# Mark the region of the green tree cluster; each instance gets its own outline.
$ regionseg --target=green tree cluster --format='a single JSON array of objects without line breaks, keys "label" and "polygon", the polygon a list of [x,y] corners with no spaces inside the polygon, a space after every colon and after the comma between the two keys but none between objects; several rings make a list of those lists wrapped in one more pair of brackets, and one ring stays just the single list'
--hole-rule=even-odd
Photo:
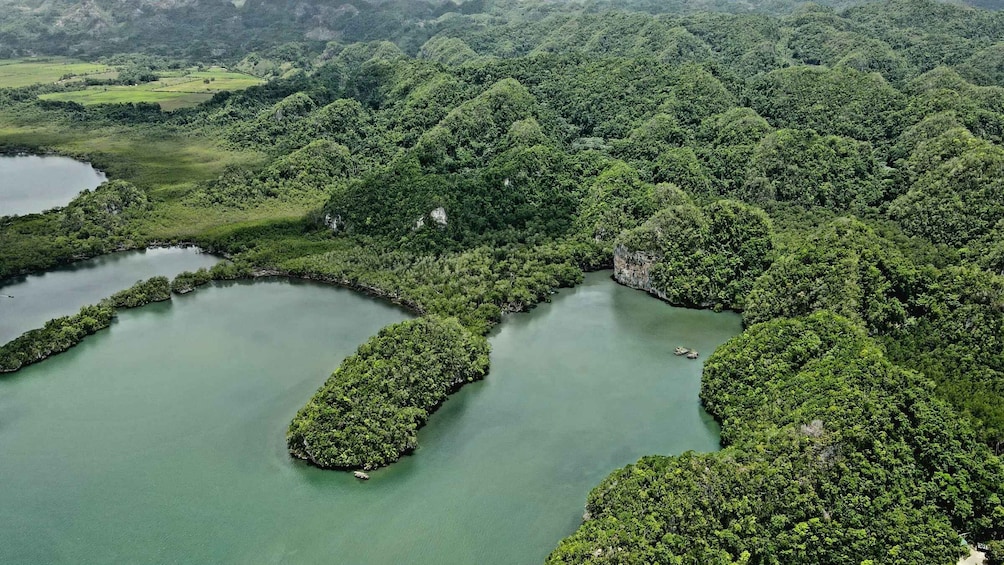
[{"label": "green tree cluster", "polygon": [[267,201],[295,202],[299,201],[316,202],[322,201],[327,197],[354,172],[355,166],[353,159],[346,147],[327,140],[316,140],[303,147],[276,159],[261,171],[255,172],[236,166],[228,167],[221,176],[193,195],[193,204],[202,205],[247,208],[261,205]]},{"label": "green tree cluster", "polygon": [[882,196],[878,162],[869,143],[833,135],[821,136],[812,130],[783,129],[770,133],[762,138],[752,153],[747,180],[741,191],[744,198],[756,202],[775,201],[792,202],[807,206],[820,206],[840,210],[849,209],[852,205],[865,206],[878,202]]},{"label": "green tree cluster", "polygon": [[196,271],[185,271],[175,276],[170,285],[170,289],[173,293],[180,294],[186,294],[194,291],[200,286],[207,284],[214,279],[209,269],[201,268]]},{"label": "green tree cluster", "polygon": [[[641,283],[646,289],[671,303],[684,306],[741,309],[754,281],[769,266],[772,247],[772,226],[769,217],[761,210],[735,201],[721,200],[700,208],[681,197],[682,202],[662,209],[640,226],[622,233],[615,242],[615,277],[628,285]],[[632,269],[647,269],[647,281],[632,281]]]},{"label": "green tree cluster", "polygon": [[13,372],[33,363],[43,360],[52,355],[65,351],[78,343],[85,337],[109,326],[115,316],[115,309],[109,302],[100,304],[84,306],[77,314],[56,318],[47,322],[42,328],[31,330],[0,347],[0,372]]},{"label": "green tree cluster", "polygon": [[842,218],[833,221],[812,234],[797,248],[779,256],[754,284],[747,299],[744,319],[749,325],[781,317],[797,317],[821,310],[829,310],[866,325],[875,334],[905,325],[909,316],[908,307],[912,285],[917,279],[916,268],[893,247],[866,225],[854,219]]},{"label": "green tree cluster", "polygon": [[385,328],[358,349],[356,354],[347,358],[292,421],[286,438],[291,453],[320,467],[373,469],[390,463],[418,447],[417,431],[452,391],[468,382],[481,379],[487,372],[489,347],[485,339],[470,332],[454,319],[427,316]]},{"label": "green tree cluster", "polygon": [[167,277],[157,276],[144,281],[139,281],[130,288],[114,294],[108,299],[113,307],[118,309],[139,307],[154,302],[166,301],[171,299],[171,285]]},{"label": "green tree cluster", "polygon": [[744,319],[749,325],[777,318],[797,317],[824,310],[835,312],[862,325],[886,346],[891,360],[921,372],[938,384],[938,393],[971,420],[978,437],[999,453],[1004,452],[1004,344],[1000,341],[1004,331],[1004,278],[974,267],[947,267],[919,266],[897,249],[894,243],[857,220],[842,218],[823,226],[795,248],[781,254],[755,283],[747,298]]},{"label": "green tree cluster", "polygon": [[594,269],[605,264],[606,256],[592,244],[585,242],[565,241],[539,246],[515,246],[507,248],[478,247],[468,250],[434,256],[374,246],[347,246],[323,253],[279,261],[276,265],[280,271],[299,276],[334,282],[378,294],[402,303],[420,312],[456,318],[477,334],[484,334],[502,319],[503,314],[524,311],[548,299],[556,288],[571,286],[581,281],[583,269]]},{"label": "green tree cluster", "polygon": [[45,213],[16,217],[0,218],[0,279],[35,270],[47,268],[73,260],[109,252],[132,245],[139,237],[131,222],[150,210],[150,204],[145,194],[135,186],[125,181],[115,180],[104,183],[92,191],[84,191],[64,208]]},{"label": "green tree cluster", "polygon": [[716,351],[706,364],[701,397],[709,411],[722,422],[724,449],[716,454],[648,457],[611,475],[589,495],[585,524],[550,555],[548,563],[810,563],[952,563],[961,555],[957,531],[970,531],[979,536],[996,536],[1004,526],[1004,467],[945,404],[933,397],[924,377],[886,360],[880,347],[854,323],[827,311],[804,318],[777,320],[754,326]]}]

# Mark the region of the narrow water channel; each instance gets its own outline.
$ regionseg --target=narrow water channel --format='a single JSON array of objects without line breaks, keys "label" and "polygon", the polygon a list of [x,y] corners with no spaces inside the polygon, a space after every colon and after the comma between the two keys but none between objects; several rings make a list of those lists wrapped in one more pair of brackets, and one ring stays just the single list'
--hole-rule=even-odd
[{"label": "narrow water channel", "polygon": [[422,431],[417,453],[361,482],[346,474],[315,469],[288,458],[283,441],[287,423],[341,359],[381,327],[408,316],[394,307],[342,289],[281,281],[229,284],[124,313],[116,324],[69,351],[0,381],[0,563],[170,563],[539,564],[559,540],[578,526],[587,492],[612,470],[647,454],[717,449],[719,430],[698,404],[700,363],[672,355],[673,346],[686,345],[707,353],[740,330],[739,316],[672,308],[640,292],[615,285],[606,273],[593,273],[577,288],[563,291],[531,313],[509,317],[492,336],[492,371],[484,382],[469,385],[448,400]]},{"label": "narrow water channel", "polygon": [[195,248],[171,247],[116,253],[78,262],[37,275],[31,275],[0,283],[0,346],[27,331],[42,326],[47,320],[77,312],[82,306],[95,303],[142,280],[158,275],[172,278],[180,272],[211,266],[219,261],[219,257],[203,253]]}]

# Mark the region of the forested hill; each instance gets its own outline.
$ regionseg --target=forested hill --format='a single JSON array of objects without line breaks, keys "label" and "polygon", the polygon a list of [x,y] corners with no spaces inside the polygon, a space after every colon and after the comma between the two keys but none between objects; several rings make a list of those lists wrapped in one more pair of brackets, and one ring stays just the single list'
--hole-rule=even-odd
[{"label": "forested hill", "polygon": [[[677,14],[707,12],[787,14],[805,3],[795,0],[594,0],[587,2],[544,2],[537,0],[406,0],[328,2],[320,0],[55,0],[0,0],[0,58],[31,55],[60,55],[93,56],[140,52],[162,56],[179,56],[236,60],[248,52],[290,44],[287,49],[310,49],[329,41],[350,42],[380,40],[393,41],[408,54],[414,54],[426,40],[445,29],[489,22],[522,23],[560,14],[608,12],[612,10],[658,14]],[[948,3],[1000,9],[1000,0],[944,0]],[[841,9],[860,4],[865,0],[819,0],[816,4]]]},{"label": "forested hill", "polygon": [[[182,3],[105,14],[104,0],[75,4],[106,17],[90,26],[57,19],[68,3],[40,4],[38,13],[3,11],[5,41],[105,53],[141,50],[133,62],[173,53],[194,66],[215,49],[270,81],[170,113],[153,104],[86,105],[47,97],[88,88],[80,81],[0,89],[0,149],[48,150],[87,157],[114,179],[57,210],[0,218],[0,279],[119,249],[186,240],[233,257],[232,275],[281,273],[351,286],[406,304],[423,318],[386,329],[359,349],[297,415],[288,433],[290,452],[327,468],[386,466],[419,444],[418,428],[453,389],[486,374],[488,331],[508,313],[525,311],[591,270],[614,267],[617,279],[679,305],[740,311],[747,329],[707,358],[700,399],[722,425],[723,450],[711,454],[654,455],[616,472],[590,494],[584,525],[555,549],[550,563],[955,564],[962,531],[979,541],[1004,540],[1004,192],[1004,13],[924,0],[895,0],[850,6],[756,4],[765,13],[651,13],[651,5],[531,3],[440,5],[407,3],[406,11],[384,18],[396,5],[342,8],[344,18],[369,18],[385,27],[352,27],[305,42],[303,29],[340,20],[317,5]],[[170,27],[185,25],[214,29],[197,40]],[[175,21],[141,34],[152,13]],[[184,276],[185,286],[212,273]]]}]

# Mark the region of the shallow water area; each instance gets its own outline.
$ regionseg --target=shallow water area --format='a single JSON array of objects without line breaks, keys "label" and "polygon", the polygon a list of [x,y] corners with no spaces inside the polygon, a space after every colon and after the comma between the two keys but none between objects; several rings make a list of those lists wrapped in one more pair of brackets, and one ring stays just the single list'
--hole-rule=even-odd
[{"label": "shallow water area", "polygon": [[0,521],[0,563],[224,563],[507,564],[540,563],[560,539],[579,525],[587,492],[612,470],[647,454],[718,449],[718,427],[698,403],[701,363],[672,355],[676,345],[698,348],[704,356],[741,329],[739,316],[673,308],[640,292],[616,285],[606,273],[593,273],[579,287],[563,291],[528,314],[509,316],[492,336],[492,370],[485,381],[468,385],[449,399],[421,432],[418,452],[360,482],[347,473],[318,470],[288,457],[283,436],[290,419],[344,357],[385,325],[409,317],[397,307],[343,289],[281,279],[210,286],[172,301],[124,312],[110,330],[93,335],[76,348],[0,380]]},{"label": "shallow water area", "polygon": [[115,253],[88,260],[76,262],[47,272],[15,278],[0,284],[0,346],[31,329],[41,327],[47,321],[56,317],[74,314],[84,305],[96,303],[114,293],[132,286],[135,282],[155,276],[173,277],[184,270],[193,271],[201,267],[210,267],[220,261],[219,257],[204,253],[197,248],[168,247]]},{"label": "shallow water area", "polygon": [[83,190],[95,188],[107,180],[104,173],[95,169],[91,165],[67,157],[51,156],[17,155],[19,156],[0,156],[0,217],[43,212],[52,208],[65,206]]}]

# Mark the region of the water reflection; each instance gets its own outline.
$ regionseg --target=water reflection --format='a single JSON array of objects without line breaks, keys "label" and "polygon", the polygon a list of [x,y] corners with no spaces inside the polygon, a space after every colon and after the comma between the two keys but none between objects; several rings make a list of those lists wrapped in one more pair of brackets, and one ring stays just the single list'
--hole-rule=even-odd
[{"label": "water reflection", "polygon": [[104,173],[95,169],[89,164],[59,156],[41,156],[22,155],[18,156],[0,156],[0,217],[43,212],[52,208],[64,206],[83,190],[93,189],[107,180]]}]

